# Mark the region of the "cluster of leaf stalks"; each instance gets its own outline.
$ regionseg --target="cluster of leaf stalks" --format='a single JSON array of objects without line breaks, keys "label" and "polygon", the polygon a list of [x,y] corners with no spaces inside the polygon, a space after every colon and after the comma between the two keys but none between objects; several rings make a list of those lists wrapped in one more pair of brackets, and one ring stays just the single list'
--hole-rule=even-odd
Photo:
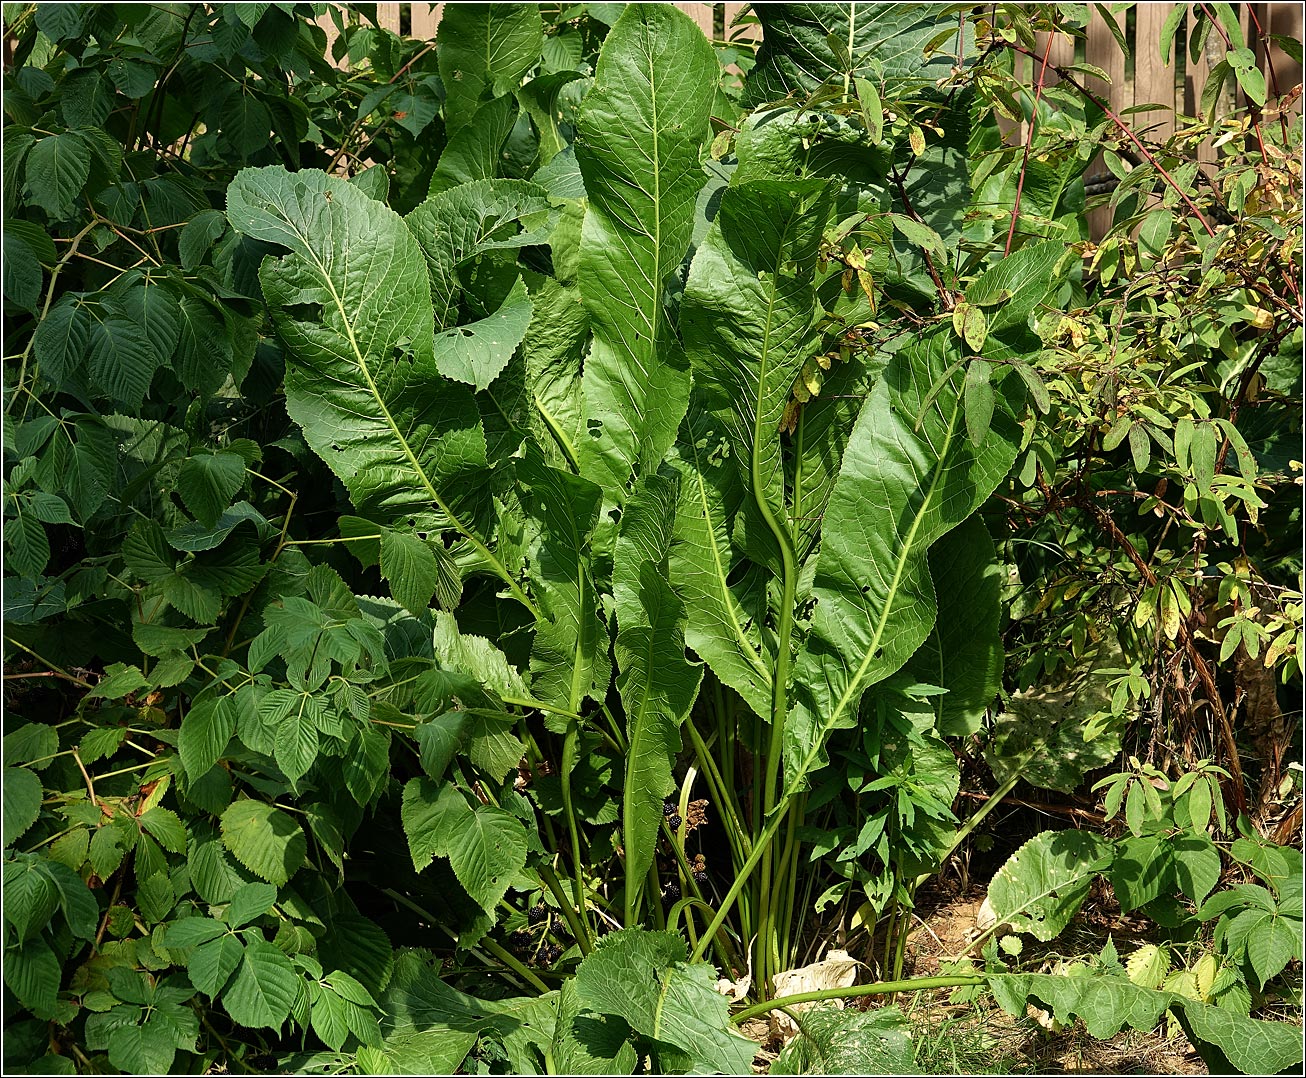
[{"label": "cluster of leaf stalks", "polygon": [[[1300,970],[1301,870],[1276,844],[1300,799],[1279,688],[1301,685],[1299,519],[1291,447],[1300,430],[1300,118],[1252,74],[1230,5],[1199,5],[1189,46],[1217,33],[1227,56],[1205,113],[1162,143],[1086,87],[1092,70],[1048,67],[1050,34],[1081,35],[1088,18],[1057,6],[765,5],[759,48],[712,42],[672,5],[447,5],[433,46],[337,11],[333,56],[312,5],[35,5],[5,11],[14,50],[5,74],[5,1065],[138,1072],[225,1066],[362,1073],[748,1071],[756,1048],[734,1028],[777,1009],[797,1024],[775,1073],[910,1068],[910,1030],[896,1010],[797,1010],[826,1000],[950,988],[1089,1022],[1096,1035],[1176,1023],[1213,1065],[1278,1070],[1301,1060],[1295,1029],[1256,1016]],[[1037,834],[993,878],[994,925],[935,976],[909,977],[916,895],[1023,782],[1030,797],[1103,796],[1112,831]],[[1114,946],[1052,974],[1022,965],[1020,938],[1053,941],[1100,878],[1162,935],[1123,957]],[[870,983],[786,994],[776,987],[833,943],[850,948]],[[1085,213],[1103,204],[1113,217],[1105,237],[1088,235]],[[1247,108],[1219,116],[1222,83],[1237,83]],[[1085,201],[1098,155],[1118,182]],[[1012,76],[1016,55],[1037,61],[1031,85]]]}]

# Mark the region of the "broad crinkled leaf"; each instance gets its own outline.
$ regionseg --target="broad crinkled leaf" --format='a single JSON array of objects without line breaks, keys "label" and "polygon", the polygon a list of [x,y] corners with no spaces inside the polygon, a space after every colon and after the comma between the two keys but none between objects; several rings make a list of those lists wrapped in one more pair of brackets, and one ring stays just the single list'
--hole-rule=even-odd
[{"label": "broad crinkled leaf", "polygon": [[686,1053],[697,1066],[716,1073],[748,1073],[757,1045],[734,1032],[729,1022],[729,1003],[716,989],[716,971],[706,962],[688,962],[688,948],[682,937],[670,932],[629,928],[603,936],[576,973],[576,990],[581,1004],[590,1010],[623,1019],[634,1031]]},{"label": "broad crinkled leaf", "polygon": [[535,697],[576,712],[585,698],[604,699],[610,678],[607,631],[599,612],[599,602],[590,564],[590,537],[598,518],[602,491],[591,481],[547,466],[533,446],[517,467],[526,506],[541,528],[530,562],[531,581],[541,613],[531,659]]},{"label": "broad crinkled leaf", "polygon": [[909,1074],[915,1072],[915,1047],[911,1034],[911,1024],[895,1006],[863,1011],[856,1008],[838,1009],[827,1005],[812,1007],[804,1012],[800,1034],[786,1046],[767,1073],[779,1075]]},{"label": "broad crinkled leaf", "polygon": [[[1126,977],[1105,975],[1065,976],[1050,974],[991,974],[987,982],[997,1001],[1009,1014],[1023,1016],[1030,1001],[1037,1001],[1050,1010],[1057,1020],[1067,1024],[1074,1017],[1082,1017],[1091,1036],[1105,1041],[1126,1027],[1150,1033],[1161,1021],[1168,1009],[1177,1012],[1188,1035],[1200,1052],[1207,1046],[1215,1046],[1236,1069],[1248,1074],[1276,1074],[1301,1064],[1304,1055],[1301,1029],[1287,1022],[1253,1019],[1232,1009],[1205,1004],[1176,993],[1151,989],[1132,984]],[[1222,1069],[1212,1065],[1212,1073],[1228,1073]]]},{"label": "broad crinkled leaf", "polygon": [[1111,669],[1122,656],[1117,645],[1112,651],[1085,659],[1069,679],[1051,686],[1038,686],[1011,694],[1006,709],[997,716],[984,756],[998,781],[1004,781],[1014,772],[1019,772],[1023,780],[1041,788],[1072,792],[1088,771],[1111,764],[1119,752],[1123,721],[1112,716]]},{"label": "broad crinkled leaf", "polygon": [[715,429],[710,416],[692,407],[686,418],[671,464],[681,477],[675,520],[674,540],[668,561],[671,582],[686,604],[686,643],[710,666],[720,681],[734,689],[757,715],[769,715],[771,703],[771,670],[761,655],[761,629],[766,607],[765,588],[755,572],[737,580],[736,563],[740,560],[730,541],[731,528],[743,499],[735,471],[724,458],[729,447],[724,432]]},{"label": "broad crinkled leaf", "polygon": [[547,437],[540,439],[550,454],[550,462],[577,469],[584,428],[581,382],[581,360],[588,342],[588,315],[577,289],[563,285],[553,278],[541,278],[539,284],[530,285],[534,316],[521,346],[527,370],[527,385]]},{"label": "broad crinkled leaf", "polygon": [[998,386],[999,405],[986,438],[978,448],[967,439],[962,412],[960,374],[950,370],[957,348],[949,330],[937,330],[895,352],[859,414],[825,513],[813,589],[816,605],[811,628],[796,661],[797,697],[785,735],[785,781],[792,787],[822,762],[828,731],[853,724],[863,690],[899,670],[929,635],[937,614],[935,593],[925,556],[934,541],[969,517],[1011,469],[1021,437],[1006,394],[1019,392],[1011,375]]},{"label": "broad crinkled leaf", "polygon": [[394,980],[381,1003],[384,1016],[382,1027],[385,1057],[399,1073],[454,1073],[481,1033],[498,1040],[508,1056],[511,1073],[537,1073],[543,1070],[543,1056],[555,1034],[557,993],[497,1000],[482,1000],[453,988],[428,969],[412,970],[400,962]]},{"label": "broad crinkled leaf", "polygon": [[445,128],[451,136],[472,121],[478,106],[486,100],[510,93],[517,88],[526,72],[539,61],[543,45],[543,26],[537,6],[510,3],[490,4],[454,4],[446,9],[438,27],[436,40],[438,65],[446,96],[444,110]]},{"label": "broad crinkled leaf", "polygon": [[982,521],[977,515],[947,534],[932,547],[927,558],[940,610],[932,631],[906,667],[917,681],[948,689],[946,694],[931,699],[938,717],[937,730],[945,736],[965,736],[978,731],[987,707],[996,699],[1000,686],[1004,652],[1000,633],[1002,573],[992,541]]},{"label": "broad crinkled leaf", "polygon": [[641,565],[639,596],[645,617],[622,626],[615,643],[619,670],[618,685],[626,717],[628,746],[625,756],[625,780],[622,807],[628,881],[642,882],[652,861],[663,815],[662,801],[676,789],[672,769],[681,747],[681,727],[698,694],[703,667],[686,659],[682,627],[684,607],[666,580],[662,568],[650,559]]},{"label": "broad crinkled leaf", "polygon": [[436,327],[443,328],[454,324],[461,284],[457,272],[460,267],[488,251],[507,250],[547,242],[558,214],[549,202],[546,189],[526,180],[473,180],[432,196],[404,218],[426,257]]},{"label": "broad crinkled leaf", "polygon": [[[792,93],[804,99],[823,84],[832,81],[846,86],[845,77],[863,77],[889,87],[892,94],[920,88],[950,74],[961,48],[963,65],[972,61],[974,52],[974,27],[938,6],[895,3],[852,3],[792,3],[759,5],[756,13],[762,22],[762,42],[755,65],[745,81],[745,104],[752,106],[781,99]],[[959,43],[956,34],[927,60],[924,56],[925,45],[950,26],[961,31],[962,39]],[[837,54],[834,42],[850,56],[851,71]]]},{"label": "broad crinkled leaf", "polygon": [[508,572],[489,549],[483,534],[487,509],[485,437],[471,391],[442,379],[434,351],[430,284],[420,247],[401,217],[348,183],[313,170],[292,174],[277,166],[243,170],[228,190],[228,217],[242,234],[288,249],[288,256],[266,259],[259,274],[276,325],[289,350],[285,382],[287,406],[311,446],[342,479],[361,515],[383,522],[402,518],[428,530],[453,529],[471,545],[486,568],[508,582]]},{"label": "broad crinkled leaf", "polygon": [[472,385],[479,390],[484,390],[499,376],[525,335],[532,318],[532,305],[524,284],[519,278],[498,309],[484,318],[443,331],[435,337],[437,361],[441,373],[451,379]]},{"label": "broad crinkled leaf", "polygon": [[622,1075],[634,1073],[638,1060],[634,1047],[630,1042],[628,1027],[619,1019],[584,1011],[577,992],[575,978],[567,978],[558,993],[558,1013],[551,1053],[560,1072],[575,1075]]},{"label": "broad crinkled leaf", "polygon": [[662,302],[666,279],[683,261],[692,231],[696,197],[705,180],[698,158],[708,135],[719,70],[712,47],[688,17],[667,4],[630,5],[607,36],[598,63],[594,84],[581,105],[575,147],[589,201],[583,229],[578,283],[595,333],[582,376],[587,430],[579,449],[582,474],[600,483],[610,500],[624,501],[625,487],[633,472],[654,470],[673,442],[688,401],[690,376],[674,337]]},{"label": "broad crinkled leaf", "polygon": [[681,305],[680,323],[697,390],[731,446],[730,466],[738,470],[739,486],[747,492],[744,503],[745,546],[753,560],[780,572],[780,558],[773,527],[791,543],[781,452],[781,423],[793,384],[806,360],[819,350],[821,338],[818,322],[822,312],[812,279],[830,203],[819,181],[796,185],[760,181],[725,189],[714,225],[694,256]]},{"label": "broad crinkled leaf", "polygon": [[1056,832],[1044,832],[1027,841],[996,873],[989,885],[988,897],[998,924],[1007,924],[1015,931],[1028,932],[1043,943],[1052,940],[1065,928],[1086,897],[1091,883],[1110,863],[1110,845],[1094,834],[1086,831],[1067,830]]}]

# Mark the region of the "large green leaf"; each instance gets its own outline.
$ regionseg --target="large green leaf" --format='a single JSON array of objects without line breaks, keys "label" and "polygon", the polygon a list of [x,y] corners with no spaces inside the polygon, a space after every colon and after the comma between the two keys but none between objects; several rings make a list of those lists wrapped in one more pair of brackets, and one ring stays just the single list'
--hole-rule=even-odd
[{"label": "large green leaf", "polygon": [[289,250],[289,255],[265,260],[259,275],[278,330],[288,347],[285,383],[287,407],[309,443],[342,480],[363,517],[387,522],[402,518],[425,530],[453,529],[469,544],[481,564],[503,580],[520,599],[525,597],[486,542],[485,438],[471,391],[444,381],[434,349],[430,285],[421,249],[402,218],[349,183],[312,170],[292,175],[281,167],[242,170],[228,190],[228,217],[240,233]]},{"label": "large green leaf", "polygon": [[697,391],[731,443],[730,461],[747,496],[744,505],[744,545],[753,560],[780,571],[777,531],[792,545],[780,445],[782,416],[803,363],[820,348],[819,305],[812,279],[830,203],[820,182],[794,185],[760,181],[724,190],[715,223],[695,254],[682,301],[680,321]]},{"label": "large green leaf", "polygon": [[637,1033],[685,1052],[697,1066],[716,1073],[748,1073],[757,1046],[734,1032],[729,1024],[729,1002],[715,988],[716,972],[707,962],[688,962],[688,948],[683,938],[673,933],[629,928],[604,936],[576,973],[576,990],[581,1004],[590,1010],[623,1019]]},{"label": "large green leaf", "polygon": [[578,1075],[589,1074],[596,1075],[633,1074],[639,1059],[630,1041],[628,1027],[619,1019],[584,1012],[577,992],[575,978],[567,978],[558,993],[558,1012],[551,1052],[560,1073]]},{"label": "large green leaf", "polygon": [[289,1015],[300,979],[290,961],[278,948],[256,938],[247,943],[241,963],[223,998],[223,1003],[232,1019],[242,1025],[255,1028],[265,1027],[277,1030]]},{"label": "large green leaf", "polygon": [[547,242],[558,214],[550,205],[545,188],[523,180],[476,180],[432,196],[404,218],[425,254],[430,276],[435,325],[443,328],[454,324],[460,287],[458,269],[488,251],[507,250]]},{"label": "large green leaf", "polygon": [[402,818],[415,868],[420,871],[436,856],[447,857],[459,881],[474,901],[490,914],[525,863],[528,839],[520,819],[506,811],[489,805],[478,805],[474,811],[454,785],[446,784],[441,787],[425,778],[416,778],[406,784],[403,797]]},{"label": "large green leaf", "polygon": [[1000,630],[1002,573],[992,540],[978,515],[942,537],[931,549],[927,559],[940,609],[933,630],[908,663],[908,669],[918,681],[948,689],[945,695],[933,698],[940,734],[962,737],[978,730],[985,712],[999,692],[1004,654]]},{"label": "large green leaf", "polygon": [[[1089,1035],[1105,1041],[1127,1026],[1147,1033],[1157,1026],[1168,1009],[1176,1013],[1190,1038],[1205,1057],[1212,1046],[1240,1071],[1249,1074],[1276,1074],[1303,1062],[1303,1045],[1301,1029],[1287,1022],[1252,1019],[1231,1009],[1198,1002],[1179,994],[1137,986],[1124,977],[1103,975],[1063,976],[1051,974],[995,974],[987,979],[996,1000],[1009,1014],[1024,1016],[1029,1001],[1037,1000],[1064,1024],[1077,1016],[1084,1019]],[[1208,1059],[1214,1073],[1228,1073],[1218,1055]]]},{"label": "large green leaf", "polygon": [[223,814],[221,820],[222,840],[227,849],[249,870],[264,879],[279,886],[285,884],[303,864],[307,850],[306,838],[302,829],[289,815],[270,805],[251,799],[235,801]]},{"label": "large green leaf", "polygon": [[599,614],[599,602],[590,564],[589,539],[598,518],[602,492],[593,482],[547,466],[533,445],[517,468],[525,505],[541,528],[529,562],[533,590],[542,613],[532,651],[533,690],[537,698],[577,712],[586,696],[603,701],[611,675],[606,627]]},{"label": "large green leaf", "polygon": [[32,771],[25,768],[5,767],[3,774],[3,845],[9,847],[34,824],[39,816],[42,797],[42,780]]},{"label": "large green leaf", "polygon": [[576,152],[589,202],[583,228],[579,283],[595,334],[583,375],[587,430],[579,448],[582,473],[599,482],[610,499],[621,501],[632,472],[654,470],[674,439],[688,400],[690,376],[663,308],[664,283],[685,257],[693,226],[695,199],[705,179],[698,158],[708,134],[719,69],[712,48],[689,18],[669,5],[629,5],[607,36],[599,59],[593,87],[584,99],[577,124]]},{"label": "large green leaf", "polygon": [[824,743],[831,730],[853,724],[863,690],[900,669],[929,635],[938,612],[927,565],[926,552],[938,538],[970,516],[1009,471],[1019,446],[1019,432],[1008,397],[1022,392],[1011,375],[998,384],[998,407],[985,440],[977,447],[965,436],[961,376],[952,366],[958,354],[951,332],[939,329],[895,352],[863,408],[852,434],[825,515],[813,589],[816,605],[810,630],[797,659],[795,704],[785,733],[786,781],[792,787],[823,761]]},{"label": "large green leaf", "polygon": [[651,559],[641,565],[639,596],[647,623],[623,624],[615,642],[620,673],[618,684],[627,721],[628,746],[625,758],[625,778],[622,805],[627,887],[642,883],[652,862],[663,813],[662,802],[675,788],[672,767],[681,747],[680,728],[697,696],[703,667],[686,659],[682,628],[684,608],[665,578],[665,571]]},{"label": "large green leaf", "polygon": [[1038,686],[1011,694],[1006,709],[997,716],[985,756],[998,781],[1006,781],[1014,772],[1034,786],[1071,792],[1089,771],[1110,764],[1119,752],[1123,722],[1112,713],[1112,689],[1110,683],[1123,657],[1117,644],[1086,659],[1070,677],[1050,686]]},{"label": "large green leaf", "polygon": [[670,578],[687,609],[686,643],[709,665],[721,682],[734,689],[757,715],[770,714],[772,687],[771,669],[761,657],[761,630],[766,608],[765,583],[758,572],[738,574],[735,567],[739,559],[730,542],[731,527],[743,500],[735,469],[726,461],[727,444],[724,435],[715,430],[709,415],[693,407],[687,416],[671,462],[681,479],[675,519],[675,538],[669,557]]},{"label": "large green leaf", "polygon": [[1028,841],[1001,867],[990,882],[988,896],[998,924],[1006,924],[1016,931],[1028,932],[1043,943],[1052,940],[1065,928],[1084,900],[1092,882],[1110,863],[1110,845],[1095,834],[1085,831],[1042,832]]},{"label": "large green leaf", "polygon": [[[763,42],[745,85],[745,103],[751,106],[781,99],[792,93],[804,97],[826,82],[843,83],[845,77],[865,77],[894,96],[949,75],[961,48],[963,63],[970,61],[974,50],[974,31],[968,21],[958,19],[941,6],[894,3],[792,3],[759,5],[756,12],[762,23]],[[923,53],[926,43],[950,26],[960,30],[961,40],[955,35],[927,61]],[[836,51],[846,53],[852,67]]]},{"label": "large green leaf", "polygon": [[42,208],[53,218],[58,219],[67,215],[76,196],[80,193],[88,178],[91,160],[90,150],[85,140],[75,131],[44,136],[32,147],[26,158],[26,190],[31,201]]},{"label": "large green leaf", "polygon": [[516,89],[525,73],[539,60],[543,46],[543,27],[538,7],[533,5],[502,3],[498,4],[454,4],[445,9],[437,31],[437,59],[445,94],[444,119],[447,132],[452,135],[471,122],[479,105],[488,99],[502,96]]},{"label": "large green leaf", "polygon": [[768,1073],[778,1075],[908,1074],[915,1072],[915,1051],[909,1022],[895,1006],[866,1011],[851,1008],[840,1010],[828,1005],[814,1007],[803,1013],[801,1030],[772,1064]]},{"label": "large green leaf", "polygon": [[533,316],[522,345],[527,371],[528,387],[544,429],[540,440],[550,454],[550,461],[575,469],[579,468],[579,445],[583,442],[584,424],[581,382],[581,360],[588,342],[588,315],[577,289],[563,285],[553,278],[541,278],[538,285],[531,284]]},{"label": "large green leaf", "polygon": [[511,1073],[537,1073],[543,1070],[543,1055],[555,1034],[556,993],[535,997],[512,997],[500,1000],[483,1000],[463,993],[441,981],[435,973],[401,961],[383,1002],[383,1055],[397,1073],[454,1073],[480,1035],[496,1038],[508,1053]]}]

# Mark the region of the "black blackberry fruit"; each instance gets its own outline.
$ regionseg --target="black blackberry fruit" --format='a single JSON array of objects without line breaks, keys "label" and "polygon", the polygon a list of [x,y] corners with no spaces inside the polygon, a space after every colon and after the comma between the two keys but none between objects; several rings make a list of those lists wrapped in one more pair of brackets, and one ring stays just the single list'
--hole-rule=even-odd
[{"label": "black blackberry fruit", "polygon": [[701,869],[693,872],[693,879],[700,885],[708,883],[708,875],[706,871]]},{"label": "black blackberry fruit", "polygon": [[671,817],[676,811],[676,805],[671,801],[664,801],[663,810],[664,817]]},{"label": "black blackberry fruit", "polygon": [[681,816],[677,813],[670,816],[668,822],[672,830],[678,830],[681,826],[683,821]]},{"label": "black blackberry fruit", "polygon": [[666,900],[670,902],[675,902],[681,898],[681,889],[677,881],[669,881],[666,885],[663,891],[663,895]]},{"label": "black blackberry fruit", "polygon": [[529,909],[527,915],[527,919],[530,925],[537,925],[549,918],[549,912],[547,907],[542,901]]}]

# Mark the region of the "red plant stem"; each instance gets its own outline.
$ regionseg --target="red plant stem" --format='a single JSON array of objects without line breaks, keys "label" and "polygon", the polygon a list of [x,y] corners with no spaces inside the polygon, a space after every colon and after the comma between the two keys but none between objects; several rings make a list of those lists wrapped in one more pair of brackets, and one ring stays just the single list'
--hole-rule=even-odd
[{"label": "red plant stem", "polygon": [[[1189,196],[1137,137],[1132,130],[1110,107],[1106,102],[1090,91],[1072,75],[1060,66],[1055,66],[1054,69],[1063,81],[1070,83],[1086,98],[1098,106],[1115,125],[1134,145],[1141,154],[1159,173],[1177,194],[1201,224],[1208,235],[1214,239],[1214,231],[1202,213]],[[1039,59],[1036,54],[1014,43],[1008,43],[1008,47],[1035,60]]]},{"label": "red plant stem", "polygon": [[1020,174],[1004,250],[1004,257],[1010,254],[1018,219],[1028,161],[1035,133],[1039,105],[1045,82],[1045,78],[1051,46],[1054,36],[1052,32],[1047,35],[1047,42],[1037,82],[1033,108],[1024,147]]}]

